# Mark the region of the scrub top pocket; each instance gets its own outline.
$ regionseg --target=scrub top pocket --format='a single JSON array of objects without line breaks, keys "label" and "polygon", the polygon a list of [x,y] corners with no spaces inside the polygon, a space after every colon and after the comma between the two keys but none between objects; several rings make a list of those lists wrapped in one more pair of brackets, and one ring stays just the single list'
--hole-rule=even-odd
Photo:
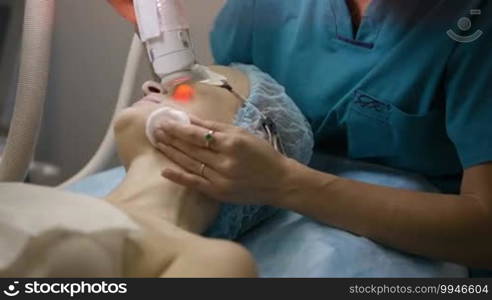
[{"label": "scrub top pocket", "polygon": [[390,115],[392,107],[388,104],[371,97],[364,93],[357,91],[354,98],[349,105],[346,120],[348,144],[348,150],[350,158],[361,158],[378,157],[391,155],[394,151],[395,146],[393,134],[390,122]]},{"label": "scrub top pocket", "polygon": [[[419,166],[419,172],[427,175],[440,176],[448,174],[452,174],[453,171],[462,169],[454,143],[450,139],[447,134],[446,125],[445,114],[444,110],[434,109],[423,114],[410,114],[403,111],[392,105],[389,121],[390,122],[393,134],[393,141],[397,155],[402,158],[397,164],[399,167],[407,169],[415,169]],[[423,159],[433,163],[424,164],[420,163]],[[452,155],[444,155],[444,153]]]},{"label": "scrub top pocket", "polygon": [[[442,171],[446,172],[460,168],[457,159],[451,161],[442,156],[440,151],[434,151],[434,149],[442,149],[448,153],[456,153],[455,146],[447,136],[444,110],[434,109],[422,114],[413,114],[405,112],[394,104],[379,99],[359,90],[348,106],[346,121],[349,156],[356,159],[371,158],[379,158],[390,161],[394,166],[412,170],[418,168],[423,174],[442,175]],[[433,163],[426,165],[421,164],[422,158]]]}]

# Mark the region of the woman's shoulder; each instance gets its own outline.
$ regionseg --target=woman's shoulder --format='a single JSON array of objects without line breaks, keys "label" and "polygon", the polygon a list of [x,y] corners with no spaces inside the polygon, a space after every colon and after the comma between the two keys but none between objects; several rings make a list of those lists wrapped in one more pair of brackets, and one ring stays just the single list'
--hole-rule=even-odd
[{"label": "woman's shoulder", "polygon": [[229,84],[235,88],[240,94],[245,96],[249,95],[250,89],[250,82],[247,74],[237,68],[235,68],[228,66],[214,65],[209,67],[213,71],[220,74],[228,79]]},{"label": "woman's shoulder", "polygon": [[174,261],[163,276],[166,277],[255,277],[257,272],[254,260],[252,256],[246,248],[239,244],[231,241],[206,238],[198,238],[190,242],[188,246]]}]

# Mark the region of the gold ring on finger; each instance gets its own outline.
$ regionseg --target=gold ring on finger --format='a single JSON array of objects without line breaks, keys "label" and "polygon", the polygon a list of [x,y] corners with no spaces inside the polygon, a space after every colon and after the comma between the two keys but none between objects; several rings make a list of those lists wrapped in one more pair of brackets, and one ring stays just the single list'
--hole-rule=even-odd
[{"label": "gold ring on finger", "polygon": [[205,170],[206,166],[203,162],[200,167],[200,171],[199,173],[201,177],[204,177]]}]

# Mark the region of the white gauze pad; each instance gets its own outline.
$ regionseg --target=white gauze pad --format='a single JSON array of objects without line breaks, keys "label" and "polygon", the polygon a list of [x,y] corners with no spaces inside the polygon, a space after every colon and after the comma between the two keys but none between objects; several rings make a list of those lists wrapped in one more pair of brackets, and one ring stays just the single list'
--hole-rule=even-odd
[{"label": "white gauze pad", "polygon": [[188,125],[192,123],[187,113],[171,108],[165,107],[154,112],[148,117],[145,130],[147,138],[154,147],[157,147],[157,143],[154,134],[159,125],[163,121],[172,121]]}]

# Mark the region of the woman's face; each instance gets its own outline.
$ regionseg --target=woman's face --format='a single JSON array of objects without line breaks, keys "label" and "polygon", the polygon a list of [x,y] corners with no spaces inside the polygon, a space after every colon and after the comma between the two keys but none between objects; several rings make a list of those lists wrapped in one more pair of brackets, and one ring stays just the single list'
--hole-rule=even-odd
[{"label": "woman's face", "polygon": [[226,123],[232,123],[240,102],[231,97],[230,93],[222,89],[200,84],[193,84],[194,96],[187,100],[176,100],[172,97],[157,93],[150,93],[119,114],[114,124],[114,129],[119,156],[124,166],[128,167],[137,156],[148,154],[157,153],[155,149],[148,140],[145,134],[145,128],[148,117],[155,111],[164,107],[167,107],[182,111],[200,118]]}]

